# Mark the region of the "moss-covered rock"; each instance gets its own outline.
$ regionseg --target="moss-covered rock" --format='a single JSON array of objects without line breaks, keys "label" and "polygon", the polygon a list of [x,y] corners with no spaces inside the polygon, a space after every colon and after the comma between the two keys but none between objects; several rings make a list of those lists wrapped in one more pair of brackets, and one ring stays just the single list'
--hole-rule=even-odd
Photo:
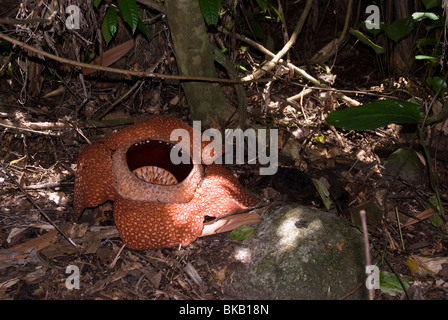
[{"label": "moss-covered rock", "polygon": [[[365,281],[364,253],[362,236],[358,230],[354,229],[346,222],[329,213],[315,210],[296,204],[272,208],[265,213],[254,237],[243,242],[236,249],[235,256],[240,258],[240,262],[234,265],[228,278],[227,285],[228,293],[237,298],[258,299],[337,299],[343,297]],[[363,284],[350,298],[361,299],[365,297],[365,287]]]}]

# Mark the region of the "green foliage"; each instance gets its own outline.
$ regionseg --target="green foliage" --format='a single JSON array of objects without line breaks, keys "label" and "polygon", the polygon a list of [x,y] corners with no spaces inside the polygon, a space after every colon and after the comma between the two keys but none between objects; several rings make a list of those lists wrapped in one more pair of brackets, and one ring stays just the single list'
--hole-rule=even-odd
[{"label": "green foliage", "polygon": [[205,20],[208,25],[214,25],[218,23],[219,17],[219,13],[221,9],[221,0],[199,0],[199,3],[202,14],[203,15]]},{"label": "green foliage", "polygon": [[[371,21],[365,21],[360,24],[360,29],[363,31],[355,30],[349,32],[355,36],[363,43],[372,48],[376,54],[384,53],[383,48],[370,39],[365,33],[369,33],[375,37],[384,32],[388,39],[398,42],[421,29],[422,24],[426,29],[428,36],[433,29],[437,28],[442,29],[445,20],[441,18],[441,10],[442,0],[421,0],[427,10],[423,12],[415,12],[409,17],[398,19],[389,24],[380,23],[380,28],[376,28],[368,29],[369,24],[374,23]],[[436,32],[431,34],[435,38],[425,37],[420,39],[416,39],[416,47],[419,52],[415,57],[415,60],[428,61],[432,67],[439,62],[442,53],[440,47],[440,41],[438,38],[441,32]]]},{"label": "green foliage", "polygon": [[437,76],[433,77],[428,77],[426,80],[426,82],[436,93],[439,92],[440,97],[443,98],[447,89],[447,83],[441,78]]},{"label": "green foliage", "polygon": [[330,193],[323,183],[316,179],[312,178],[311,179],[312,181],[319,194],[326,209],[329,210],[331,206],[332,202],[330,197]]},{"label": "green foliage", "polygon": [[407,289],[410,285],[406,280],[400,279],[393,273],[392,273],[385,271],[381,271],[380,274],[380,290],[384,293],[391,296],[394,296],[400,293],[404,292],[404,289]]},{"label": "green foliage", "polygon": [[[425,19],[429,19],[435,21],[439,21],[440,19],[439,15],[431,12],[414,12],[410,17],[398,19],[387,25],[382,22],[379,29],[368,29],[366,25],[369,24],[369,21],[365,21],[360,24],[361,28],[366,32],[368,32],[375,36],[376,36],[384,31],[388,38],[396,42],[398,42],[406,37],[411,34],[414,30],[415,26],[415,22],[419,22]],[[369,38],[360,31],[356,31],[364,36],[362,37]],[[352,34],[360,38],[357,34],[352,32]],[[365,40],[363,43],[368,44]]]},{"label": "green foliage", "polygon": [[439,20],[439,16],[433,13],[429,12],[416,12],[412,14],[412,17],[414,21],[421,21],[426,18],[428,18],[435,21]]},{"label": "green foliage", "polygon": [[417,60],[426,60],[430,61],[434,65],[438,63],[439,59],[438,57],[434,57],[425,55],[416,55],[415,58]]},{"label": "green foliage", "polygon": [[361,32],[357,30],[351,29],[349,32],[356,37],[363,43],[369,46],[374,50],[377,55],[384,53],[384,48],[376,44],[372,41],[366,36]]},{"label": "green foliage", "polygon": [[[271,20],[277,17],[283,22],[283,18],[275,6],[270,3],[270,0],[255,0],[258,6],[255,12],[244,12],[244,17],[238,12],[234,12],[234,8],[230,6],[226,2],[222,2],[222,0],[199,0],[199,4],[202,14],[207,25],[216,25],[219,21],[220,16],[228,14],[235,18],[236,23],[239,25],[239,29],[245,34],[253,36],[258,40],[264,40],[264,35],[263,30],[259,21],[262,20]],[[269,11],[275,12],[274,14],[270,15]]]},{"label": "green foliage", "polygon": [[[133,36],[137,29],[141,32],[147,37],[149,36],[148,32],[146,27],[142,21],[138,13],[138,9],[137,5],[136,0],[116,0],[119,11],[124,20],[128,25],[131,29]],[[110,5],[107,9],[106,13],[103,20],[101,27],[101,31],[107,46],[114,36],[118,28],[118,14],[116,6]],[[95,0],[94,4],[97,9],[101,3],[101,0]]]},{"label": "green foliage", "polygon": [[391,99],[388,99],[369,103],[362,105],[334,111],[326,118],[327,123],[339,128],[342,128],[348,130],[372,130],[393,123],[418,123],[420,120],[420,113],[419,106],[415,104]]},{"label": "green foliage", "polygon": [[396,42],[397,42],[406,37],[413,31],[414,27],[414,19],[411,17],[406,17],[408,18],[403,18],[395,20],[391,24],[387,25],[384,26],[384,30],[387,36],[392,40]]},{"label": "green foliage", "polygon": [[256,0],[256,1],[258,5],[263,11],[265,14],[268,9],[269,5],[268,6],[268,1],[266,0]]},{"label": "green foliage", "polygon": [[118,6],[122,15],[124,19],[131,28],[132,32],[132,34],[134,34],[137,28],[139,19],[138,10],[137,4],[135,0],[117,0]]},{"label": "green foliage", "polygon": [[422,0],[422,2],[427,10],[437,7],[440,7],[442,4],[442,0]]},{"label": "green foliage", "polygon": [[283,23],[283,18],[276,8],[271,4],[270,5],[269,0],[256,0],[256,1],[258,5],[262,10],[265,15],[268,10],[269,9],[273,10],[275,13],[280,19]]},{"label": "green foliage", "polygon": [[101,27],[102,34],[107,46],[110,41],[111,41],[117,30],[118,26],[118,17],[116,8],[111,6],[107,9],[106,14],[103,20]]},{"label": "green foliage", "polygon": [[94,0],[94,5],[97,10],[100,4],[101,4],[102,0]]},{"label": "green foliage", "polygon": [[252,226],[244,225],[234,229],[231,233],[230,231],[229,238],[232,240],[236,240],[241,241],[245,240],[249,238],[255,233],[255,228]]},{"label": "green foliage", "polygon": [[444,223],[444,222],[440,216],[444,216],[443,210],[442,209],[442,205],[438,200],[436,195],[432,195],[428,200],[428,203],[427,208],[433,207],[436,208],[436,212],[434,212],[434,214],[429,217],[430,222],[436,227],[441,227]]}]

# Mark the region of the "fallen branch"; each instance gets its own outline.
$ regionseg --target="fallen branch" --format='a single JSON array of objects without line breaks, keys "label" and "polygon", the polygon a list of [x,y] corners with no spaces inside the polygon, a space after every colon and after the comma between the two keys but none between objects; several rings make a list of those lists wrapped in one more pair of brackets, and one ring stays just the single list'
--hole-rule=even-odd
[{"label": "fallen branch", "polygon": [[[0,126],[10,129],[15,130],[27,132],[36,134],[43,135],[58,137],[60,135],[59,134],[47,131],[40,131],[32,129],[28,127],[13,124],[11,121],[7,120],[0,120]],[[45,129],[48,130],[48,129],[49,128]]]},{"label": "fallen branch", "polygon": [[346,36],[351,15],[353,0],[349,0],[343,29],[341,33],[339,38],[334,39],[327,44],[312,57],[310,61],[311,64],[317,64],[322,63],[326,61],[335,55],[346,39]]},{"label": "fallen branch", "polygon": [[[321,89],[335,91],[338,93],[338,97],[353,106],[362,104],[356,100],[349,97],[339,92],[342,92],[334,88],[330,87],[325,84],[321,83],[320,81],[313,77],[304,70],[300,68],[289,62],[279,59],[278,63],[292,69],[297,74],[312,83],[316,87],[308,87],[311,89]],[[260,44],[256,42],[251,39],[239,34],[235,34],[235,37],[239,40],[244,42],[248,44],[255,49],[266,55],[271,57],[275,57],[275,54]],[[223,33],[229,35],[230,33],[229,31],[221,27],[218,27],[218,30]]]},{"label": "fallen branch", "polygon": [[169,75],[157,73],[140,71],[118,69],[104,66],[85,63],[63,58],[39,49],[24,43],[16,39],[10,37],[0,32],[0,39],[2,39],[25,49],[61,63],[88,69],[93,69],[99,71],[109,72],[143,78],[156,78],[170,80],[188,81],[207,82],[227,83],[232,84],[238,84],[260,82],[267,82],[276,80],[272,78],[268,79],[239,80],[193,76],[187,76]]},{"label": "fallen branch", "polygon": [[244,77],[242,81],[247,81],[259,78],[271,70],[277,65],[280,60],[290,49],[295,43],[303,27],[305,21],[312,6],[313,0],[307,0],[304,10],[298,22],[294,31],[289,40],[285,45],[272,59],[272,60],[265,64],[261,69],[257,70],[254,74]]}]

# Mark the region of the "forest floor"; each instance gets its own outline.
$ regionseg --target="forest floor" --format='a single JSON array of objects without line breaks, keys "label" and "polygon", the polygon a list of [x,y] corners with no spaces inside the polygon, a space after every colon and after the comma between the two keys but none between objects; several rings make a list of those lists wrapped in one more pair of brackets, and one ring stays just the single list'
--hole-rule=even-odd
[{"label": "forest floor", "polygon": [[[226,266],[231,262],[228,256],[237,242],[229,239],[227,233],[200,238],[187,247],[161,250],[133,251],[124,246],[113,223],[113,202],[86,211],[81,221],[75,218],[72,205],[76,162],[79,153],[88,143],[152,115],[175,116],[189,123],[188,106],[177,83],[153,79],[138,82],[129,78],[106,75],[100,80],[95,76],[80,77],[74,70],[65,72],[54,67],[52,62],[27,59],[22,51],[9,62],[6,56],[1,57],[1,66],[10,62],[9,69],[0,79],[0,160],[0,299],[228,299],[221,284],[226,277]],[[279,128],[280,166],[285,168],[272,177],[258,176],[258,166],[227,166],[248,189],[273,204],[297,202],[322,210],[326,209],[310,178],[320,180],[329,191],[332,203],[328,211],[357,225],[360,209],[379,213],[369,218],[372,261],[382,270],[398,274],[402,281],[411,284],[406,296],[399,287],[394,293],[377,290],[375,299],[448,299],[448,235],[444,227],[435,227],[427,214],[413,224],[410,219],[428,210],[434,192],[429,182],[428,172],[416,128],[392,125],[376,130],[359,132],[339,130],[327,125],[324,120],[327,114],[345,104],[330,91],[314,89],[300,101],[287,101],[303,89],[302,79],[285,77],[267,89],[263,83],[246,86],[248,101],[248,127]],[[336,61],[333,73],[339,76],[332,85],[362,103],[379,99],[386,95],[406,99],[409,92],[424,99],[428,97],[418,80],[412,78],[383,81],[369,78],[377,66],[348,50]],[[445,207],[448,199],[448,123],[425,128],[425,138],[433,160],[432,167]],[[170,73],[176,70],[170,44],[161,41],[149,51],[141,38],[130,57],[116,63],[115,67],[126,69],[156,67],[156,71]],[[389,156],[401,147],[410,147],[422,162],[391,169],[385,164]],[[71,265],[79,266],[81,276],[81,290],[68,290],[66,268]],[[263,60],[263,56],[248,51],[238,58],[247,65]],[[80,254],[52,225],[58,226],[84,249]],[[232,87],[224,86],[223,90],[234,104],[236,100]],[[275,184],[276,179],[283,179],[286,171],[288,184]],[[95,116],[110,107],[105,116],[95,120]],[[114,101],[126,95],[126,99],[115,105]],[[62,51],[72,44],[61,44]],[[47,221],[42,212],[53,222]]]}]

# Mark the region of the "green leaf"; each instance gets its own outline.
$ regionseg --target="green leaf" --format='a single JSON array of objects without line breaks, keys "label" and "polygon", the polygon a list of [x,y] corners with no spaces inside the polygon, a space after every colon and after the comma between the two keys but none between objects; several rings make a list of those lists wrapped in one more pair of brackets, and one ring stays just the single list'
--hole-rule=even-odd
[{"label": "green leaf", "polygon": [[218,23],[219,16],[219,12],[221,8],[221,0],[199,0],[199,2],[200,8],[205,20],[208,25],[214,25]]},{"label": "green leaf", "polygon": [[447,83],[441,78],[437,76],[433,77],[430,77],[426,78],[426,83],[430,86],[431,86],[434,91],[437,92],[440,90],[440,96],[443,98],[447,89]]},{"label": "green leaf", "polygon": [[416,55],[415,58],[417,60],[429,60],[431,63],[436,64],[439,62],[439,58],[431,56],[423,55]]},{"label": "green leaf", "polygon": [[396,42],[397,42],[409,35],[413,30],[414,26],[414,20],[412,17],[397,19],[389,25],[386,25],[384,28],[387,35],[390,39]]},{"label": "green leaf", "polygon": [[439,16],[433,13],[429,12],[416,12],[412,14],[412,18],[416,21],[420,21],[426,18],[428,18],[435,21],[438,20],[439,20]]},{"label": "green leaf", "polygon": [[[261,24],[253,17],[252,16],[249,20],[250,25],[254,35],[257,39],[262,40],[264,37],[264,33]],[[273,48],[269,48],[267,49],[271,49]],[[264,46],[268,47],[267,45]]]},{"label": "green leaf", "polygon": [[103,23],[106,22],[107,29],[108,29],[112,37],[114,36],[117,30],[118,26],[118,17],[116,8],[111,6],[112,7],[109,7],[104,18]]},{"label": "green leaf", "polygon": [[[403,287],[404,286],[405,290],[406,289],[410,286],[408,282],[402,279],[400,284],[400,281],[394,273],[392,273],[385,271],[381,271],[380,274],[380,289],[382,292],[391,296],[394,296],[400,293],[404,292]],[[401,283],[403,283],[403,286],[402,285]]]},{"label": "green leaf", "polygon": [[423,3],[426,9],[428,10],[435,7],[440,6],[441,6],[442,2],[442,0],[422,0]]},{"label": "green leaf", "polygon": [[268,8],[268,1],[266,0],[256,0],[256,1],[258,5],[263,11],[265,14]]},{"label": "green leaf", "polygon": [[102,0],[94,0],[94,5],[97,10],[100,4],[101,4]]},{"label": "green leaf", "polygon": [[149,39],[149,34],[145,24],[143,22],[140,18],[139,16],[138,26],[138,30]]},{"label": "green leaf", "polygon": [[428,202],[431,204],[426,206],[428,207],[426,208],[435,207],[437,210],[434,214],[429,217],[429,221],[436,227],[439,227],[443,225],[444,223],[439,213],[441,213],[441,208],[439,204],[438,205],[437,197],[435,194],[428,199]]},{"label": "green leaf", "polygon": [[115,34],[117,30],[118,24],[118,18],[116,8],[111,6],[107,10],[101,26],[101,28],[102,34],[107,46]]},{"label": "green leaf", "polygon": [[273,7],[275,6],[269,5],[271,8],[279,18],[283,24],[283,21],[284,23],[283,17],[277,9],[278,8]]},{"label": "green leaf", "polygon": [[388,99],[369,103],[359,106],[358,106],[337,110],[331,113],[326,119],[328,123],[336,127],[348,130],[373,130],[387,125],[393,123],[418,123],[420,119],[420,113],[419,106],[415,104],[391,99]]},{"label": "green leaf", "polygon": [[248,69],[243,66],[244,65],[237,64],[236,67],[246,72],[248,72]]},{"label": "green leaf", "polygon": [[234,229],[231,233],[230,231],[229,238],[232,240],[236,240],[240,241],[245,240],[249,238],[255,233],[255,228],[252,226],[244,225]]},{"label": "green leaf", "polygon": [[326,209],[329,210],[331,206],[332,202],[330,198],[330,193],[323,183],[316,179],[312,178],[311,179],[321,198]]},{"label": "green leaf", "polygon": [[366,36],[361,32],[357,30],[351,29],[349,32],[356,37],[363,43],[369,46],[374,50],[377,55],[384,53],[384,48],[374,43]]},{"label": "green leaf", "polygon": [[132,34],[134,34],[136,29],[137,29],[139,21],[138,9],[137,4],[135,0],[117,0],[118,7],[124,19],[131,28],[132,32]]},{"label": "green leaf", "polygon": [[101,26],[101,28],[102,34],[106,44],[106,48],[107,47],[109,43],[112,39],[112,37],[107,27],[107,25],[104,20]]},{"label": "green leaf", "polygon": [[444,223],[440,216],[436,211],[434,214],[429,217],[429,221],[436,227],[441,227]]},{"label": "green leaf", "polygon": [[438,39],[430,38],[421,38],[417,40],[417,45],[420,46],[433,46],[437,45],[438,41]]}]

